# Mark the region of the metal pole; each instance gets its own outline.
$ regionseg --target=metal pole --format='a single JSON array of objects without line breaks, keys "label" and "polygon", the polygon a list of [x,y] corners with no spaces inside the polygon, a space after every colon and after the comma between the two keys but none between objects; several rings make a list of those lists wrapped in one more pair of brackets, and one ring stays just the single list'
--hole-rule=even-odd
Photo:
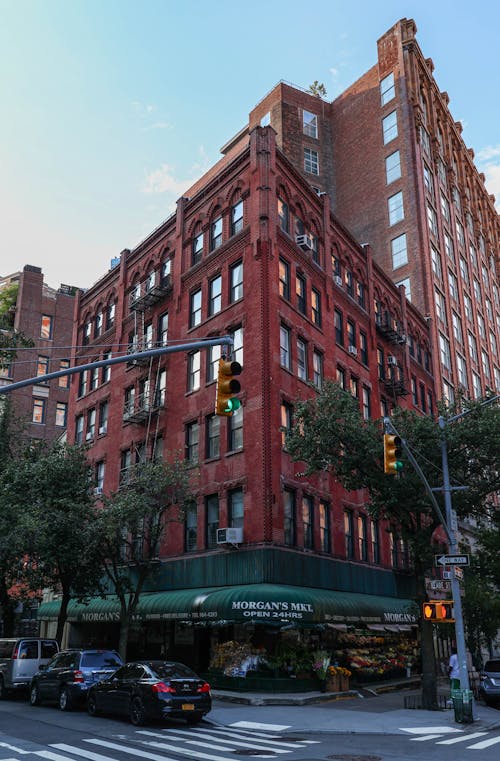
[{"label": "metal pole", "polygon": [[[455,635],[460,674],[460,685],[462,690],[469,690],[470,686],[467,665],[466,648],[460,586],[453,567],[451,582],[455,623]],[[457,553],[456,531],[453,527],[452,514],[452,501],[448,462],[447,446],[445,430],[446,422],[443,416],[439,416],[438,421],[441,432],[441,445],[443,480],[443,488],[445,504],[447,531],[450,540],[449,551],[452,555]]]}]

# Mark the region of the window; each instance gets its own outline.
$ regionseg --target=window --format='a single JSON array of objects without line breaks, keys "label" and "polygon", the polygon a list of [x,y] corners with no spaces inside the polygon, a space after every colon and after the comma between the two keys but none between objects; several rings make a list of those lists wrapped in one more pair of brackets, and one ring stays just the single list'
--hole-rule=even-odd
[{"label": "window", "polygon": [[194,464],[198,463],[199,455],[199,425],[197,421],[194,421],[186,425],[186,459],[189,463]]},{"label": "window", "polygon": [[114,302],[109,304],[106,310],[106,330],[110,329],[115,325],[115,320],[116,306]]},{"label": "window", "polygon": [[203,252],[204,239],[204,235],[200,227],[198,227],[193,239],[192,252],[192,265],[194,265],[201,261]]},{"label": "window", "polygon": [[355,377],[351,375],[350,378],[350,392],[353,397],[357,399],[359,398],[359,380]]},{"label": "window", "polygon": [[439,342],[441,363],[447,370],[451,370],[451,360],[450,345],[448,339],[441,334],[439,334]]},{"label": "window", "polygon": [[481,381],[479,375],[476,374],[478,373],[473,372],[472,374],[474,399],[482,398],[480,397],[482,396]]},{"label": "window", "polygon": [[91,369],[90,374],[90,390],[94,390],[98,387],[99,383],[99,368],[95,367]]},{"label": "window", "polygon": [[192,500],[186,507],[185,518],[185,552],[191,552],[197,550],[197,504]]},{"label": "window", "polygon": [[75,444],[80,445],[83,441],[84,419],[83,415],[79,415],[76,419],[75,424]]},{"label": "window", "polygon": [[384,380],[386,376],[385,369],[385,364],[384,353],[382,349],[378,347],[377,350],[377,364],[378,376],[379,380]]},{"label": "window", "polygon": [[96,314],[95,318],[94,329],[94,336],[98,338],[101,334],[103,329],[103,314],[101,311]]},{"label": "window", "polygon": [[388,204],[389,224],[393,225],[400,221],[404,219],[404,213],[403,196],[402,192],[399,192],[388,198]]},{"label": "window", "polygon": [[153,462],[163,462],[163,437],[160,435],[155,437],[153,441],[151,457]]},{"label": "window", "polygon": [[381,80],[380,84],[381,106],[383,106],[395,97],[395,93],[394,76],[393,72],[389,74]]},{"label": "window", "polygon": [[355,324],[352,320],[348,319],[346,325],[347,339],[347,343],[349,347],[356,347],[356,339]]},{"label": "window", "polygon": [[318,152],[309,148],[304,148],[304,171],[315,175],[319,175],[319,163]]},{"label": "window", "polygon": [[200,351],[196,351],[188,354],[188,391],[191,392],[199,389],[201,380],[200,355]]},{"label": "window", "polygon": [[435,247],[431,245],[431,250],[432,268],[435,275],[438,280],[442,280],[442,273],[441,258],[439,253]]},{"label": "window", "polygon": [[450,297],[456,301],[458,300],[458,284],[457,279],[453,273],[449,269],[448,273],[448,277],[449,289]]},{"label": "window", "polygon": [[344,510],[344,524],[345,546],[345,554],[347,559],[353,559],[355,555],[354,552],[354,524],[353,513],[349,510]]},{"label": "window", "polygon": [[408,262],[407,245],[406,234],[402,234],[391,241],[391,248],[393,269],[397,269],[398,267],[402,266]]},{"label": "window", "polygon": [[287,402],[283,401],[281,404],[281,426],[280,426],[282,442],[282,448],[286,450],[286,436],[291,432],[292,424],[292,419],[293,409],[291,405]]},{"label": "window", "polygon": [[211,382],[217,379],[218,371],[219,361],[221,357],[221,345],[214,345],[216,346],[209,347],[207,353],[207,383]]},{"label": "window", "polygon": [[412,401],[414,406],[418,408],[418,392],[417,381],[415,376],[411,376],[411,383]]},{"label": "window", "polygon": [[313,351],[313,384],[317,389],[321,389],[323,385],[323,355],[317,351]]},{"label": "window", "polygon": [[358,515],[358,551],[359,559],[366,561],[368,560],[368,550],[367,527],[367,517],[364,515]]},{"label": "window", "polygon": [[32,411],[32,422],[36,424],[45,424],[46,404],[46,399],[38,398],[33,398]]},{"label": "window", "polygon": [[314,505],[313,498],[303,494],[302,501],[302,514],[303,536],[303,547],[309,549],[314,549],[313,538],[313,515]]},{"label": "window", "polygon": [[98,431],[100,435],[106,434],[107,432],[109,411],[109,405],[108,401],[102,401],[99,406],[99,427]]},{"label": "window", "polygon": [[463,345],[463,334],[461,320],[459,316],[454,312],[452,312],[452,321],[453,333],[455,340],[459,345]]},{"label": "window", "polygon": [[210,227],[210,251],[213,251],[221,245],[222,241],[222,216],[220,216],[213,221]]},{"label": "window", "polygon": [[449,203],[445,196],[441,192],[440,197],[441,212],[444,219],[449,225],[450,222],[450,208]]},{"label": "window", "polygon": [[380,563],[380,550],[379,529],[379,525],[377,520],[373,519],[371,521],[371,535],[372,555],[373,563],[377,564]]},{"label": "window", "polygon": [[362,388],[362,414],[364,420],[369,420],[371,416],[371,396],[370,389],[364,385]]},{"label": "window", "polygon": [[[59,388],[69,388],[70,384],[70,375],[63,375],[58,378],[58,384]],[[66,359],[61,359],[59,362],[59,371],[65,370],[70,368],[70,360]]]},{"label": "window", "polygon": [[155,388],[155,393],[153,401],[155,407],[160,407],[164,406],[166,397],[166,390],[167,374],[165,369],[162,369],[157,376],[157,382]]},{"label": "window", "polygon": [[281,366],[291,371],[290,341],[290,331],[286,326],[282,325],[280,327],[280,362]]},{"label": "window", "polygon": [[366,309],[366,289],[364,283],[358,280],[356,283],[356,294],[358,303],[362,309]]},{"label": "window", "polygon": [[87,424],[86,437],[86,441],[90,441],[95,438],[96,416],[96,410],[97,409],[93,408],[87,411]]},{"label": "window", "polygon": [[360,330],[359,335],[359,340],[360,360],[364,365],[368,365],[368,357],[367,338],[366,334]]},{"label": "window", "polygon": [[222,278],[220,275],[215,278],[209,282],[209,315],[211,316],[217,313],[221,310],[222,302]]},{"label": "window", "polygon": [[217,546],[217,530],[219,527],[219,499],[217,494],[212,494],[205,497],[206,527],[206,547],[211,550]]},{"label": "window", "polygon": [[295,492],[286,488],[283,493],[283,509],[284,543],[289,546],[295,545],[296,539],[295,505]]},{"label": "window", "polygon": [[431,233],[438,240],[438,233],[437,218],[436,213],[433,207],[428,204],[427,206],[427,210],[428,226]]},{"label": "window", "polygon": [[387,184],[389,184],[401,177],[401,171],[400,154],[399,150],[387,156],[385,160],[386,180]]},{"label": "window", "polygon": [[463,356],[457,353],[456,358],[457,363],[458,379],[461,385],[466,389],[468,385],[467,380],[467,369],[466,362]]},{"label": "window", "polygon": [[218,458],[220,455],[220,417],[214,414],[206,417],[206,458],[209,459]]},{"label": "window", "polygon": [[[110,381],[111,375],[111,365],[105,365],[102,369],[102,383],[105,383]],[[103,358],[103,360],[110,359],[111,359],[112,355],[110,351],[109,353],[103,354],[102,360]]]},{"label": "window", "polygon": [[230,267],[230,302],[233,303],[243,297],[243,264],[241,260]]},{"label": "window", "polygon": [[343,319],[343,315],[338,309],[334,309],[334,317],[335,337],[336,343],[341,346],[344,346],[344,338]]},{"label": "window", "polygon": [[423,166],[423,172],[424,184],[427,191],[434,200],[433,183],[433,179],[432,172],[428,166],[424,161]]},{"label": "window", "polygon": [[464,294],[464,309],[467,320],[471,322],[473,321],[473,316],[472,303],[470,297],[466,294]]},{"label": "window", "polygon": [[430,157],[430,139],[429,134],[422,124],[420,130],[420,135],[422,147],[425,153]]},{"label": "window", "polygon": [[346,390],[346,375],[345,371],[342,367],[338,366],[337,365],[336,374],[336,381],[343,390]]},{"label": "window", "polygon": [[290,299],[290,268],[288,262],[280,258],[279,263],[279,291],[281,296],[285,299],[289,301]]},{"label": "window", "polygon": [[305,315],[306,313],[306,284],[305,279],[302,275],[298,274],[296,276],[296,291],[297,307],[298,311]]},{"label": "window", "polygon": [[169,321],[168,312],[167,312],[159,316],[158,323],[158,328],[157,332],[158,344],[160,346],[166,346],[168,342],[168,325]]},{"label": "window", "polygon": [[289,233],[289,211],[288,206],[282,199],[278,198],[278,210],[279,226],[283,232]]},{"label": "window", "polygon": [[67,423],[67,407],[68,407],[67,403],[59,402],[56,405],[55,425],[59,427],[66,427]]},{"label": "window", "polygon": [[347,294],[352,298],[354,295],[354,281],[352,272],[346,268],[345,271],[345,281]]},{"label": "window", "polygon": [[52,316],[46,315],[41,315],[41,324],[40,337],[47,340],[52,339],[53,324],[53,320]]},{"label": "window", "polygon": [[105,461],[100,461],[95,463],[95,485],[97,493],[102,493],[104,488],[105,470]]},{"label": "window", "polygon": [[388,143],[397,137],[398,133],[397,116],[396,111],[392,111],[389,115],[382,119],[383,139],[384,145]]},{"label": "window", "polygon": [[235,451],[243,448],[243,408],[241,407],[229,417],[228,426],[228,451]]},{"label": "window", "polygon": [[317,115],[310,112],[306,110],[303,110],[303,133],[308,136],[314,138],[318,138]]},{"label": "window", "polygon": [[244,363],[243,360],[243,327],[238,327],[231,331],[230,334],[233,340],[233,359],[239,363],[243,367]]},{"label": "window", "polygon": [[143,349],[145,350],[153,348],[153,326],[151,321],[144,326],[143,341]]},{"label": "window", "polygon": [[297,340],[297,376],[303,380],[307,380],[307,347],[306,343],[303,339],[299,338]]},{"label": "window", "polygon": [[321,298],[321,293],[314,288],[312,288],[311,295],[311,318],[313,322],[317,327],[321,327],[322,323]]},{"label": "window", "polygon": [[231,213],[231,235],[235,235],[243,229],[243,201],[241,200],[232,206]]},{"label": "window", "polygon": [[37,369],[36,373],[37,377],[40,377],[49,374],[49,357],[45,356],[40,356],[39,354],[37,362]]},{"label": "window", "polygon": [[[167,289],[170,285],[171,265],[171,261],[169,257],[161,264],[160,273],[160,277],[159,284],[161,289]],[[203,247],[203,237],[201,243],[201,250]]]},{"label": "window", "polygon": [[243,528],[244,522],[244,513],[243,490],[240,488],[229,491],[228,496],[228,513],[229,523],[231,527],[236,527]]},{"label": "window", "polygon": [[85,395],[87,391],[87,371],[80,371],[79,376],[78,397],[81,397]]},{"label": "window", "polygon": [[331,542],[330,519],[330,504],[324,501],[319,501],[319,528],[320,550],[324,552],[331,552]]},{"label": "window", "polygon": [[201,324],[202,296],[201,288],[190,295],[190,306],[189,327],[192,328],[200,324]]}]

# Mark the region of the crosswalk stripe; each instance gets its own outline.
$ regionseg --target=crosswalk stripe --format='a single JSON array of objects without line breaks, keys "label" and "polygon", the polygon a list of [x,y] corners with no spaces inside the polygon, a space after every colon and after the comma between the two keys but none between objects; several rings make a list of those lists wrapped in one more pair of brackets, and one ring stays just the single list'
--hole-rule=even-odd
[{"label": "crosswalk stripe", "polygon": [[431,735],[427,735],[418,737],[414,737],[410,738],[411,741],[418,742],[426,741],[434,739],[439,738],[443,735],[440,734],[429,734]]},{"label": "crosswalk stripe", "polygon": [[[185,748],[180,751],[177,746],[169,744],[170,743],[151,741],[144,741],[149,746],[169,750],[193,757],[206,759],[209,761],[227,761],[226,757],[203,753]],[[266,756],[268,757],[274,757],[275,751],[271,749],[262,748],[265,750],[272,750],[273,756]],[[265,756],[261,756],[261,758],[267,758]],[[244,747],[248,748],[248,744]],[[228,752],[231,749],[227,748]],[[149,734],[144,732],[143,732],[143,734]]]},{"label": "crosswalk stripe", "polygon": [[467,749],[481,749],[492,746],[492,745],[500,743],[500,736],[499,736],[486,740],[484,740],[469,746],[467,746]]},{"label": "crosswalk stripe", "polygon": [[[30,751],[25,750],[11,744],[4,742],[0,742],[0,746],[1,748],[5,748],[9,750],[11,750],[21,755],[26,755],[30,753]],[[9,759],[5,760],[9,761]]]},{"label": "crosswalk stripe", "polygon": [[[251,743],[263,743],[268,742],[270,745],[283,746],[287,748],[306,747],[298,743],[287,743],[285,740],[279,741],[272,739],[255,738],[251,735],[246,735],[234,733],[225,733],[222,738],[218,737],[222,733],[216,733],[211,730],[205,731],[196,731],[196,737],[208,739],[216,739],[233,744],[239,744],[235,741],[241,739]],[[194,733],[184,730],[172,729],[168,731],[168,735],[174,734],[182,736],[187,734],[190,739]],[[288,752],[286,751],[276,751],[279,752]],[[184,740],[183,736],[179,738]],[[229,738],[226,741],[225,737]]]},{"label": "crosswalk stripe", "polygon": [[75,746],[70,745],[63,743],[58,743],[56,744],[51,744],[51,748],[52,747],[58,750],[65,751],[77,755],[81,756],[90,761],[117,761],[111,757],[89,751],[88,749],[82,749]]},{"label": "crosswalk stripe", "polygon": [[265,739],[280,739],[281,735],[274,733],[250,730],[246,730],[243,728],[238,728],[234,725],[230,725],[226,728],[222,729],[214,727],[211,727],[207,730],[203,728],[197,728],[196,731],[206,731],[237,736],[252,737],[261,737]]},{"label": "crosswalk stripe", "polygon": [[[251,748],[251,744],[232,741],[225,741],[227,745],[217,745],[212,743],[193,740],[189,740],[185,738],[180,738],[180,742],[211,749],[213,750],[228,751],[234,752],[234,749],[229,746],[234,745],[240,747]],[[277,749],[272,752],[276,754],[281,753],[289,753],[290,751],[281,749]],[[184,747],[180,748],[178,752],[184,753]],[[270,750],[267,748],[262,748],[265,750]],[[224,743],[224,740],[220,741]]]},{"label": "crosswalk stripe", "polygon": [[[281,735],[267,735],[260,732],[251,732],[243,733],[241,729],[239,732],[216,729],[209,729],[208,732],[222,734],[226,736],[230,736],[242,738],[252,739],[252,741],[257,741],[255,736],[263,738],[267,741],[276,742],[280,742],[278,744],[290,746],[289,742],[287,743],[286,739],[281,739]],[[307,740],[302,740],[300,741],[303,745],[314,744],[320,744],[321,741]],[[294,742],[292,747],[301,747],[298,743]],[[204,730],[195,730],[198,731],[206,731]]]},{"label": "crosswalk stripe", "polygon": [[151,761],[179,761],[171,758],[142,750],[131,748],[104,740],[100,739],[89,739],[85,738],[84,742],[92,743],[95,744],[125,753],[143,758],[149,759]]},{"label": "crosswalk stripe", "polygon": [[435,744],[441,744],[450,745],[462,742],[467,742],[478,737],[484,736],[487,732],[474,732],[476,733],[467,734],[449,739],[440,741]]},{"label": "crosswalk stripe", "polygon": [[71,761],[68,756],[64,755],[57,754],[50,751],[34,751],[32,755],[36,755],[42,758],[48,759],[51,761]]},{"label": "crosswalk stripe", "polygon": [[262,723],[256,722],[244,721],[240,721],[234,723],[229,726],[234,727],[238,727],[250,729],[267,729],[270,731],[279,731],[284,730],[290,728],[290,725],[279,725]]}]

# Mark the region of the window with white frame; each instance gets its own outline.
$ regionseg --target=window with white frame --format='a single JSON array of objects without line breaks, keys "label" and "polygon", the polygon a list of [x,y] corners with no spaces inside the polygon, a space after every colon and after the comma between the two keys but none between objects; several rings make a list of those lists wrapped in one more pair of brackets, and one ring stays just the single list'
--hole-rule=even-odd
[{"label": "window with white frame", "polygon": [[481,381],[480,377],[477,373],[473,372],[472,371],[473,390],[474,398],[477,399],[481,397],[482,396]]},{"label": "window with white frame", "polygon": [[449,341],[446,337],[439,333],[440,356],[442,365],[448,370],[451,370],[451,358],[450,345]]},{"label": "window with white frame", "polygon": [[208,348],[207,355],[207,383],[213,381],[217,379],[219,361],[221,357],[221,345],[215,345]]},{"label": "window with white frame", "polygon": [[380,86],[381,106],[383,106],[387,103],[391,101],[395,96],[395,92],[394,73],[392,72],[389,74],[380,81]]},{"label": "window with white frame", "polygon": [[450,296],[453,300],[458,301],[458,284],[456,276],[448,269],[448,276],[449,290]]},{"label": "window with white frame", "polygon": [[280,327],[280,362],[281,366],[289,370],[291,369],[290,341],[290,330],[286,326],[282,325]]},{"label": "window with white frame", "polygon": [[201,322],[202,308],[202,294],[201,289],[199,289],[190,294],[190,304],[189,327],[192,328],[198,326]]},{"label": "window with white frame", "polygon": [[228,451],[233,452],[243,448],[243,407],[241,407],[233,413],[228,422]]},{"label": "window with white frame", "polygon": [[433,234],[436,239],[438,239],[438,233],[437,218],[436,213],[432,206],[429,203],[427,206],[427,214],[429,230]]},{"label": "window with white frame", "polygon": [[328,502],[321,500],[318,507],[319,526],[320,544],[320,550],[324,552],[331,552],[331,530],[330,526],[331,522],[330,515],[330,505]]},{"label": "window with white frame", "polygon": [[485,323],[483,317],[478,311],[477,315],[478,329],[479,335],[482,340],[486,340],[486,334]]},{"label": "window with white frame", "polygon": [[452,315],[452,323],[453,333],[456,343],[462,346],[463,344],[463,337],[462,326],[461,321],[458,315],[453,310]]},{"label": "window with white frame", "polygon": [[362,414],[364,420],[369,420],[371,415],[371,395],[369,387],[363,386],[362,389]]},{"label": "window with white frame", "polygon": [[200,389],[201,377],[201,370],[200,351],[196,351],[188,354],[188,391],[194,391]]},{"label": "window with white frame", "polygon": [[433,176],[431,171],[428,165],[424,161],[423,166],[423,172],[424,184],[427,191],[433,199],[434,197]]},{"label": "window with white frame", "polygon": [[306,343],[303,339],[299,338],[297,340],[297,376],[303,380],[307,380],[307,347]]},{"label": "window with white frame", "polygon": [[462,257],[460,257],[459,262],[460,274],[462,279],[464,283],[468,284],[469,282],[469,273],[468,266],[466,260]]},{"label": "window with white frame", "polygon": [[435,299],[436,313],[439,321],[445,325],[447,325],[445,300],[443,295],[439,289],[435,288]]},{"label": "window with white frame", "polygon": [[231,211],[231,234],[235,235],[243,229],[243,202],[244,201],[240,200],[232,206]]},{"label": "window with white frame", "polygon": [[491,383],[491,374],[490,363],[488,355],[484,349],[482,349],[481,352],[482,367],[486,382],[489,384]]},{"label": "window with white frame", "polygon": [[387,144],[398,136],[398,132],[397,115],[396,111],[393,111],[382,120],[383,140],[384,144]]},{"label": "window with white frame", "polygon": [[233,340],[233,359],[239,363],[243,367],[244,364],[243,359],[243,327],[239,327],[232,330],[230,334]]},{"label": "window with white frame", "polygon": [[401,167],[400,154],[399,149],[386,157],[385,161],[386,179],[387,184],[389,184],[401,177]]},{"label": "window with white frame", "polygon": [[213,414],[206,418],[206,457],[209,459],[218,458],[220,455],[220,416]]},{"label": "window with white frame", "polygon": [[220,275],[209,281],[209,315],[211,316],[217,313],[221,310],[222,304],[222,278]]},{"label": "window with white frame", "polygon": [[406,235],[404,232],[403,234],[391,240],[392,265],[394,270],[408,262],[407,243]]},{"label": "window with white frame", "polygon": [[284,202],[281,198],[278,198],[278,216],[280,229],[285,233],[289,233],[289,211],[288,204]]},{"label": "window with white frame", "polygon": [[470,298],[467,294],[464,294],[464,309],[466,317],[466,318],[469,322],[473,322],[473,317],[472,302]]},{"label": "window with white frame", "polygon": [[443,217],[448,224],[450,223],[450,209],[449,202],[441,191],[440,197],[441,211]]},{"label": "window with white frame", "polygon": [[211,223],[210,228],[210,251],[213,251],[217,248],[222,244],[222,233],[223,225],[222,216],[219,216]]},{"label": "window with white frame", "polygon": [[55,425],[59,427],[66,427],[67,421],[67,411],[68,405],[64,402],[57,402],[56,407]]},{"label": "window with white frame", "polygon": [[404,219],[404,212],[403,195],[401,191],[388,198],[387,204],[388,206],[389,223],[391,226],[399,222]]},{"label": "window with white frame", "polygon": [[313,353],[313,383],[316,388],[321,389],[323,384],[323,355],[319,352],[315,350]]},{"label": "window with white frame", "polygon": [[433,246],[431,246],[431,252],[432,268],[435,275],[438,280],[442,280],[442,273],[441,258],[440,254],[437,249]]},{"label": "window with white frame", "polygon": [[230,302],[233,303],[243,297],[243,261],[238,261],[230,267]]},{"label": "window with white frame", "polygon": [[244,506],[243,489],[239,488],[228,492],[228,515],[230,526],[235,527],[243,528],[244,524]]},{"label": "window with white frame", "polygon": [[458,377],[459,383],[466,389],[468,385],[467,380],[467,367],[466,362],[464,358],[461,354],[457,353],[456,358]]},{"label": "window with white frame", "polygon": [[303,109],[303,133],[308,136],[314,138],[318,138],[318,124],[317,115],[313,113]]},{"label": "window with white frame", "polygon": [[310,173],[315,175],[319,175],[319,159],[318,152],[313,150],[309,148],[304,148],[304,168],[305,172]]},{"label": "window with white frame", "polygon": [[477,342],[475,336],[470,332],[468,332],[468,340],[469,354],[472,360],[476,363],[478,362]]},{"label": "window with white frame", "polygon": [[313,549],[313,525],[314,501],[312,497],[308,495],[302,495],[302,514],[303,536],[303,546],[308,549]]}]

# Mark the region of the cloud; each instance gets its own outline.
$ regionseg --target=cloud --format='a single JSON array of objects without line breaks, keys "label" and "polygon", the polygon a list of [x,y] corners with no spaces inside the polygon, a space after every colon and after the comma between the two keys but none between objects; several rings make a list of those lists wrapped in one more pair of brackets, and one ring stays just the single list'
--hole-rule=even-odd
[{"label": "cloud", "polygon": [[500,212],[500,144],[492,146],[488,146],[478,152],[475,157],[478,165],[479,170],[483,172],[485,176],[485,184],[489,193],[495,195],[496,199],[496,207]]},{"label": "cloud", "polygon": [[193,181],[191,180],[178,179],[174,176],[172,167],[167,164],[162,164],[159,168],[152,171],[146,175],[143,187],[142,192],[148,194],[158,194],[169,193],[179,197]]},{"label": "cloud", "polygon": [[151,125],[142,127],[142,131],[147,131],[161,129],[172,129],[172,125],[168,122],[164,121],[160,121],[152,124]]},{"label": "cloud", "polygon": [[133,101],[131,104],[135,112],[142,118],[143,118],[155,112],[156,108],[154,105],[141,103],[140,101]]}]

